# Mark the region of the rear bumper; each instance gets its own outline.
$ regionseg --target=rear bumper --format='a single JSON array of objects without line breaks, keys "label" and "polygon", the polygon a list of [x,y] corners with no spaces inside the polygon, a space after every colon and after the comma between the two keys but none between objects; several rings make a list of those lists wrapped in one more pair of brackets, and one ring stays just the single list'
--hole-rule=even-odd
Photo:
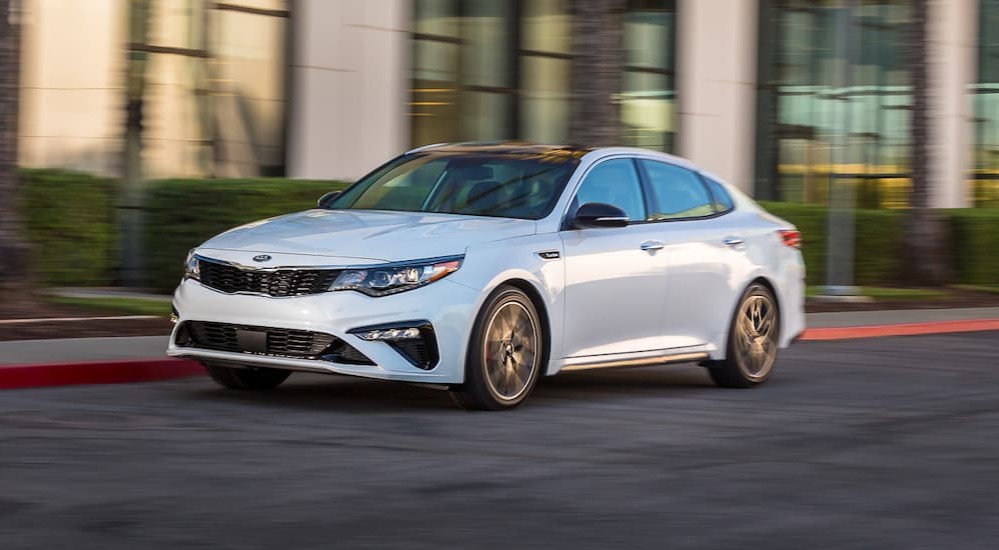
[{"label": "rear bumper", "polygon": [[[185,280],[176,291],[173,304],[179,321],[171,336],[166,355],[232,364],[264,366],[291,370],[349,375],[389,380],[438,384],[458,384],[463,382],[465,352],[479,294],[471,289],[444,279],[428,286],[399,294],[375,298],[351,291],[343,291],[287,298],[219,293],[192,280]],[[340,363],[324,360],[223,351],[177,345],[178,328],[186,321],[201,321],[319,332],[333,335],[356,349],[376,364],[364,365]],[[434,329],[439,356],[436,366],[428,370],[420,369],[386,342],[365,340],[350,331],[358,328],[409,321],[415,319],[429,320]]]}]

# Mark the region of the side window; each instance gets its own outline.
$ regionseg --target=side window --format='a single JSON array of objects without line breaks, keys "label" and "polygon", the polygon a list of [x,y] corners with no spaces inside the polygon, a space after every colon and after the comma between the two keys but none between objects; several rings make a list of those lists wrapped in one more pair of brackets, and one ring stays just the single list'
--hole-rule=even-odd
[{"label": "side window", "polygon": [[648,179],[652,209],[649,220],[669,220],[701,217],[715,214],[713,202],[705,186],[697,174],[684,168],[668,163],[642,160],[642,164]]},{"label": "side window", "polygon": [[645,221],[646,217],[640,182],[634,163],[631,159],[613,159],[599,164],[588,173],[578,189],[575,201],[577,206],[594,202],[610,204],[622,209],[632,221]]},{"label": "side window", "polygon": [[715,212],[728,212],[734,208],[734,203],[729,193],[721,183],[707,176],[702,176],[710,189],[714,199],[715,207]]}]

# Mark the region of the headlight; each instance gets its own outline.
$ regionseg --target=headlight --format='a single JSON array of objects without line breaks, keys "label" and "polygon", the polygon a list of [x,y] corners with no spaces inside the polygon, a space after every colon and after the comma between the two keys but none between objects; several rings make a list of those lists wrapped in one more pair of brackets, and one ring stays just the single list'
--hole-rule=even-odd
[{"label": "headlight", "polygon": [[188,254],[185,263],[185,268],[184,279],[189,279],[200,280],[200,273],[199,262],[192,249]]},{"label": "headlight", "polygon": [[371,296],[382,296],[401,292],[421,287],[438,280],[457,270],[462,264],[463,256],[457,256],[383,265],[360,269],[345,269],[331,285],[330,290],[356,290]]}]

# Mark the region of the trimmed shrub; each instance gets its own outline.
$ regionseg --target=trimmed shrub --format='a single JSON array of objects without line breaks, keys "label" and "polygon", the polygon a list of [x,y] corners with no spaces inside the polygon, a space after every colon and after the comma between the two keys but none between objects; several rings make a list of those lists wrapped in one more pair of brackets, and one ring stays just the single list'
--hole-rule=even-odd
[{"label": "trimmed shrub", "polygon": [[[954,267],[954,282],[968,284],[996,284],[999,280],[999,256],[992,252],[999,249],[999,209],[979,208],[975,209],[954,209],[944,211],[948,223]],[[906,212],[902,210],[861,210],[855,210],[855,284],[868,286],[891,285],[900,279],[902,245]],[[802,248],[806,263],[808,284],[815,285],[825,284],[828,220],[826,207],[789,203],[767,202],[762,204],[770,212],[795,224],[802,232]]]},{"label": "trimmed shrub", "polygon": [[147,282],[153,288],[165,291],[173,290],[182,276],[183,262],[188,251],[216,234],[236,226],[256,220],[312,208],[323,193],[343,189],[347,182],[277,179],[209,180],[175,179],[150,182],[146,197],[146,223],[143,248],[149,253],[144,262]]},{"label": "trimmed shrub", "polygon": [[115,208],[116,186],[114,180],[68,171],[45,169],[26,169],[21,171],[20,199],[28,239],[31,245],[31,269],[37,281],[45,285],[106,286],[114,282],[118,251],[118,232],[115,226]]},{"label": "trimmed shrub", "polygon": [[952,241],[955,245],[952,249],[956,282],[967,284],[994,285],[999,284],[999,209],[981,208],[983,209],[955,209],[947,211]]},{"label": "trimmed shrub", "polygon": [[[170,292],[179,281],[186,252],[219,232],[251,221],[310,208],[323,193],[345,188],[345,182],[277,179],[210,180],[178,179],[148,182],[143,240],[144,268],[150,287]],[[21,198],[32,254],[32,269],[41,284],[71,286],[101,286],[114,284],[119,260],[119,242],[115,206],[117,187],[115,180],[61,170],[24,170]],[[979,284],[999,284],[999,208],[945,210],[949,226],[956,283]],[[856,210],[855,284],[873,286],[894,284],[899,278],[904,210]],[[809,285],[825,284],[828,213],[826,207],[794,203],[766,202],[761,204],[770,212],[795,224],[802,232],[802,245]]]}]

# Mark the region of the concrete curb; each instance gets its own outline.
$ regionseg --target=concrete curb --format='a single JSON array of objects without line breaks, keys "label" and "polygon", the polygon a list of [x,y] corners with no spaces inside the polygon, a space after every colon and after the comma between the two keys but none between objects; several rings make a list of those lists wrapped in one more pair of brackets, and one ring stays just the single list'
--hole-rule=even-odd
[{"label": "concrete curb", "polygon": [[[12,365],[0,365],[0,390],[74,385],[131,383],[167,380],[206,374],[203,367],[195,360],[164,358],[145,359]],[[801,336],[801,341],[830,341],[895,336],[940,334],[999,330],[999,319],[975,319],[950,321],[807,329]]]},{"label": "concrete curb", "polygon": [[0,390],[73,385],[130,383],[166,380],[204,374],[204,369],[197,361],[163,358],[127,360],[15,365],[0,365]]}]

